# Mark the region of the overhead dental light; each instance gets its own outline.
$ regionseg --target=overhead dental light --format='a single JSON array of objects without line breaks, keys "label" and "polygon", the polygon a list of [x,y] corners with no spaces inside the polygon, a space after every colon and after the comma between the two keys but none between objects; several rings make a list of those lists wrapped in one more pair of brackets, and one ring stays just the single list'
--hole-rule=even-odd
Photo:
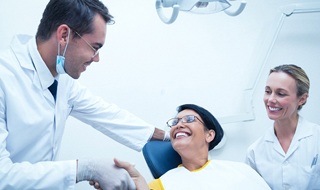
[{"label": "overhead dental light", "polygon": [[[156,8],[158,15],[163,22],[167,24],[169,24],[173,23],[176,19],[178,15],[179,11],[192,12],[192,13],[203,14],[217,13],[218,12],[223,11],[227,14],[231,16],[236,16],[240,14],[244,9],[246,5],[246,2],[244,1],[241,2],[237,10],[234,11],[226,10],[231,7],[231,4],[226,0],[156,0]],[[172,12],[171,17],[168,18],[164,15],[163,8],[171,8],[172,6]]]}]

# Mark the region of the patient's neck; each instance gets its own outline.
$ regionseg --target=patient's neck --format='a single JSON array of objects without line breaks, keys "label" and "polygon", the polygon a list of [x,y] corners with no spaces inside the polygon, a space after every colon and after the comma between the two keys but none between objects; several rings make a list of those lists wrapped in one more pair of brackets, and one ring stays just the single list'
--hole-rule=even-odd
[{"label": "patient's neck", "polygon": [[203,167],[208,161],[208,159],[203,159],[199,160],[192,160],[184,161],[183,159],[182,164],[183,166],[190,171],[198,170],[199,169]]},{"label": "patient's neck", "polygon": [[190,171],[193,171],[199,169],[205,165],[208,161],[208,152],[204,153],[200,154],[202,153],[196,152],[198,153],[186,154],[180,154],[182,161],[182,165],[187,169]]}]

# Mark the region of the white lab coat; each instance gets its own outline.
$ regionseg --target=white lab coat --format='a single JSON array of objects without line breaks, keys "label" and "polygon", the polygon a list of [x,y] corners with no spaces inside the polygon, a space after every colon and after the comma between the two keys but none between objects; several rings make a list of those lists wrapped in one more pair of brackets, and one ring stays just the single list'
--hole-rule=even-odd
[{"label": "white lab coat", "polygon": [[293,138],[287,153],[284,152],[276,136],[275,136],[273,127],[269,128],[266,134],[251,145],[248,149],[246,162],[263,177],[272,189],[277,190],[309,190],[320,189],[320,157],[315,165],[311,165],[317,154],[320,156],[320,126],[316,124],[309,122],[300,116],[299,119],[295,134]]},{"label": "white lab coat", "polygon": [[58,77],[59,82],[58,87],[56,104],[48,88],[52,83],[54,79],[39,54],[36,47],[35,38],[28,36],[21,35],[14,38],[10,49],[0,54],[0,189],[43,189],[47,190],[51,189],[58,190],[74,189],[76,174],[76,160],[51,162],[56,159],[59,149],[66,121],[69,115],[73,116],[78,119],[90,125],[115,140],[135,150],[140,150],[153,134],[155,128],[147,123],[126,111],[121,109],[114,105],[105,102],[100,98],[92,95],[87,89],[82,86],[75,80],[65,74]]}]

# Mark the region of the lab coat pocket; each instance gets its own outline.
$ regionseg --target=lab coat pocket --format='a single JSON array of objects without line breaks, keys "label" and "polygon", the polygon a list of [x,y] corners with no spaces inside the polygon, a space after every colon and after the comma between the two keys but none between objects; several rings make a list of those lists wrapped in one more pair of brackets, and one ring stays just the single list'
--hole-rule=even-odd
[{"label": "lab coat pocket", "polygon": [[310,166],[306,167],[304,167],[304,179],[306,180],[307,188],[308,186],[307,190],[320,190],[320,164],[316,164],[311,167]]}]

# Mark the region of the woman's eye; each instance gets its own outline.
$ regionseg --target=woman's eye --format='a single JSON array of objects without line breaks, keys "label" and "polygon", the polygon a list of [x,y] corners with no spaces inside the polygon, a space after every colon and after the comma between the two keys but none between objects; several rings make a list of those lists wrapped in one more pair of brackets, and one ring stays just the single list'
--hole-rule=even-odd
[{"label": "woman's eye", "polygon": [[189,123],[194,121],[194,116],[189,116],[188,115],[187,120]]}]

